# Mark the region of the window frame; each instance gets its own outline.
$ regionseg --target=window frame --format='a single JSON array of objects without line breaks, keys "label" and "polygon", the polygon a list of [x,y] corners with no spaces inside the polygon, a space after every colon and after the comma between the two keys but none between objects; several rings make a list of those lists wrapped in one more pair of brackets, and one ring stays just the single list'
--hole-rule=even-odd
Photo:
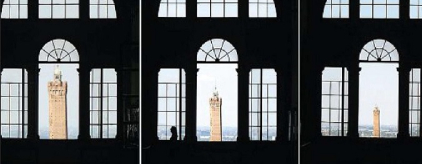
[{"label": "window frame", "polygon": [[[278,100],[277,93],[278,88],[277,85],[277,73],[274,68],[252,68],[249,73],[249,94],[248,98],[249,104],[249,111],[248,109],[249,121],[248,125],[249,133],[249,137],[251,141],[276,141],[277,133],[277,116],[278,118],[277,111]],[[268,83],[270,82],[264,83],[263,81],[264,75],[263,77],[264,70],[273,70],[275,74],[274,78],[276,83]],[[259,70],[259,82],[254,84],[253,80],[253,70]],[[253,111],[252,103],[254,99],[258,99],[259,105],[259,111]],[[253,139],[253,128],[258,128],[259,130],[258,139]],[[270,97],[269,86],[275,87],[275,97]],[[269,104],[270,106],[269,100],[273,99],[275,103],[274,111],[270,111]],[[269,138],[269,129],[272,128],[276,134],[274,139]],[[256,120],[258,125],[253,125],[253,119],[252,117],[254,113],[260,118]],[[270,125],[270,114],[275,116],[275,125]],[[253,85],[257,85],[258,93],[254,98],[253,89],[252,91]],[[267,114],[266,115],[267,121],[265,125],[263,125],[263,115]],[[263,111],[263,100],[265,100],[267,109],[266,111]],[[266,95],[264,95],[263,86],[266,86]],[[266,137],[264,140],[264,135],[263,128],[267,129],[265,133]]]},{"label": "window frame", "polygon": [[[167,117],[169,112],[167,107],[169,98],[176,99],[175,104],[176,102],[176,107],[174,112],[176,117],[175,119],[176,125],[174,125],[177,129],[177,140],[184,140],[186,133],[186,73],[183,68],[160,68],[159,73],[162,70],[178,70],[178,82],[160,82],[159,77],[160,76],[158,73],[157,92],[158,92],[157,97],[157,136],[160,129],[160,127],[164,127],[166,134],[164,139],[160,139],[158,135],[159,140],[170,140],[171,136],[171,132],[169,132],[170,128],[172,125],[168,125],[167,121]],[[167,96],[168,92],[168,85],[175,85],[176,97]],[[160,99],[166,99],[166,111],[160,111]],[[160,113],[165,113],[166,118],[165,125],[160,125]],[[165,96],[160,96],[160,85],[165,85],[166,91]],[[169,111],[172,112],[174,111]]]},{"label": "window frame", "polygon": [[[349,124],[349,118],[348,120],[349,112],[349,107],[347,103],[347,108],[344,103],[348,101],[349,95],[349,74],[347,68],[343,66],[326,66],[322,72],[321,81],[321,120],[320,118],[321,124],[321,135],[325,137],[333,137],[331,136],[343,137],[347,136]],[[336,69],[341,68],[341,80],[324,80],[324,71],[328,68]],[[339,96],[339,108],[335,109],[331,108],[331,100],[332,96]],[[337,110],[341,116],[339,119],[339,122],[331,121],[331,111]],[[331,130],[332,132],[331,123],[340,124],[337,135],[332,135]],[[332,83],[337,83],[339,87],[338,93],[332,93],[331,90]],[[328,123],[329,126],[328,131],[328,135],[324,135],[322,125]],[[324,83],[329,83],[329,90],[327,94],[324,94]],[[328,121],[324,121],[323,116],[324,110],[328,110]],[[324,96],[328,96],[329,99],[328,103],[328,107],[324,107]],[[346,110],[347,112],[347,116],[345,116]]]},{"label": "window frame", "polygon": [[[90,101],[90,132],[91,138],[100,139],[113,139],[117,137],[115,136],[110,136],[110,126],[115,126],[115,133],[117,136],[117,104],[118,98],[117,93],[117,71],[113,68],[106,68],[92,68],[90,74],[90,93],[89,97]],[[104,82],[104,69],[113,70],[114,72],[114,76],[116,80],[115,82]],[[96,82],[94,79],[95,75],[94,74],[94,70],[100,70],[100,81]],[[116,119],[115,117],[116,123],[110,123],[110,112],[115,112]],[[110,98],[115,98],[115,105],[116,109],[110,109]],[[97,109],[99,110],[93,110],[93,99],[99,99]],[[98,112],[97,119],[98,117],[98,123],[93,123],[93,112]],[[93,127],[99,126],[98,133],[99,131],[98,137],[94,137]],[[115,95],[110,95],[109,91],[111,89],[110,85],[115,85]],[[94,93],[94,85],[100,86],[97,89],[97,96],[94,96],[93,91]],[[107,121],[104,121],[103,113],[106,112],[107,114]],[[104,102],[105,97],[107,101],[107,106],[105,111]],[[105,96],[104,91],[104,85],[107,85],[106,89],[107,93]],[[105,136],[104,132],[104,127],[107,127],[107,133]]]},{"label": "window frame", "polygon": [[[3,107],[2,102],[4,98],[5,98],[9,100],[8,104],[8,108],[6,110],[2,109],[1,110],[1,115],[0,113],[1,118],[3,118],[2,114],[4,113],[2,112],[8,112],[8,123],[3,123],[4,119],[1,119],[1,133],[3,133],[3,126],[8,126],[9,132],[8,131],[9,136],[1,135],[4,138],[27,138],[28,132],[28,73],[26,69],[24,68],[5,68],[2,70],[1,79],[1,83],[2,87],[0,87],[1,95],[1,99],[0,103]],[[3,79],[4,75],[4,70],[16,70],[21,71],[21,77],[20,82],[7,82]],[[11,123],[10,114],[11,116],[12,111],[14,111],[18,113],[18,117],[20,117],[21,115],[21,120],[18,118],[17,123]],[[18,98],[18,109],[16,110],[12,110],[11,107],[11,98]],[[10,137],[11,135],[11,126],[18,126],[18,136],[16,137]],[[12,96],[11,93],[11,85],[18,85],[18,92],[17,96]],[[7,85],[9,89],[7,90],[9,91],[7,96],[3,96],[3,91],[1,91],[1,88],[3,88],[3,85]],[[20,91],[22,91],[22,93],[20,96]]]}]

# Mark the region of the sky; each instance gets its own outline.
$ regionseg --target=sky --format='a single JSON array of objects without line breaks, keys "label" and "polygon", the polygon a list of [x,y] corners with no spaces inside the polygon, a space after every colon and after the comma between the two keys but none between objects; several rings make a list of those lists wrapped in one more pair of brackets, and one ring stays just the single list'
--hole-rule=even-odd
[{"label": "sky", "polygon": [[360,73],[359,90],[359,125],[373,125],[373,116],[372,112],[376,104],[380,111],[380,125],[398,125],[398,72],[397,70],[398,64],[374,63],[361,63],[360,65],[361,69]]}]

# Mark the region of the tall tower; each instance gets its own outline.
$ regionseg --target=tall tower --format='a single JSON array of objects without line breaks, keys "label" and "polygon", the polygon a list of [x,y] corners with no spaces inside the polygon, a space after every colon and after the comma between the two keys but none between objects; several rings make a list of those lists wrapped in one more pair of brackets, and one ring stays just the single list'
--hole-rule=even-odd
[{"label": "tall tower", "polygon": [[221,110],[222,100],[219,96],[216,88],[215,86],[215,91],[213,92],[213,96],[211,97],[209,101],[210,105],[210,124],[211,128],[210,133],[210,141],[221,141],[222,139],[222,135],[221,116]]},{"label": "tall tower", "polygon": [[375,137],[379,138],[380,136],[380,111],[376,105],[373,111],[373,137]]},{"label": "tall tower", "polygon": [[54,80],[49,82],[48,81],[49,104],[49,135],[50,139],[67,139],[67,104],[67,81],[62,81],[62,77],[61,70],[56,66],[54,73]]}]

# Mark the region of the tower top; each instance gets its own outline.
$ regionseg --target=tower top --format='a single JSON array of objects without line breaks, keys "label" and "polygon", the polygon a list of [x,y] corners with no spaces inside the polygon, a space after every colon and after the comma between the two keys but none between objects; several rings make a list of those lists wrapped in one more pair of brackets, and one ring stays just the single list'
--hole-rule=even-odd
[{"label": "tower top", "polygon": [[61,81],[62,73],[60,69],[59,70],[59,65],[57,65],[54,71],[54,80],[57,81]]},{"label": "tower top", "polygon": [[374,111],[380,111],[377,105],[375,105]]},{"label": "tower top", "polygon": [[216,85],[213,93],[213,96],[218,97],[219,95],[218,91],[216,87]]}]

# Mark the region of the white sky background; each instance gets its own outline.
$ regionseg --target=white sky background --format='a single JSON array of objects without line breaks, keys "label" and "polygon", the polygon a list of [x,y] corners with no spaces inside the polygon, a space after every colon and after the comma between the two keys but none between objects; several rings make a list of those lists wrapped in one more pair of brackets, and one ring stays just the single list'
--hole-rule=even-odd
[{"label": "white sky background", "polygon": [[222,99],[222,120],[223,132],[225,127],[237,127],[237,120],[238,100],[237,89],[238,91],[237,82],[237,73],[235,69],[237,68],[237,64],[198,64],[197,67],[199,70],[197,74],[197,126],[210,126],[209,100],[212,96],[214,90],[215,84],[216,84],[219,95]]},{"label": "white sky background", "polygon": [[376,63],[361,63],[360,66],[362,68],[360,72],[359,91],[359,125],[373,125],[373,114],[372,112],[376,104],[379,108],[380,112],[380,125],[398,125],[398,72],[397,70],[398,64]]},{"label": "white sky background", "polygon": [[[68,85],[67,100],[67,111],[68,133],[68,139],[77,139],[79,123],[79,75],[77,71],[78,65],[76,64],[59,64],[59,67],[62,72],[62,80],[67,81]],[[40,70],[39,75],[39,128],[40,132],[45,131],[49,132],[49,121],[48,90],[47,86],[48,82],[54,79],[54,70],[57,64],[40,64],[39,66]],[[49,139],[47,138],[42,138],[42,135],[40,134],[40,139]],[[77,131],[75,133],[71,133],[73,129]]]}]

